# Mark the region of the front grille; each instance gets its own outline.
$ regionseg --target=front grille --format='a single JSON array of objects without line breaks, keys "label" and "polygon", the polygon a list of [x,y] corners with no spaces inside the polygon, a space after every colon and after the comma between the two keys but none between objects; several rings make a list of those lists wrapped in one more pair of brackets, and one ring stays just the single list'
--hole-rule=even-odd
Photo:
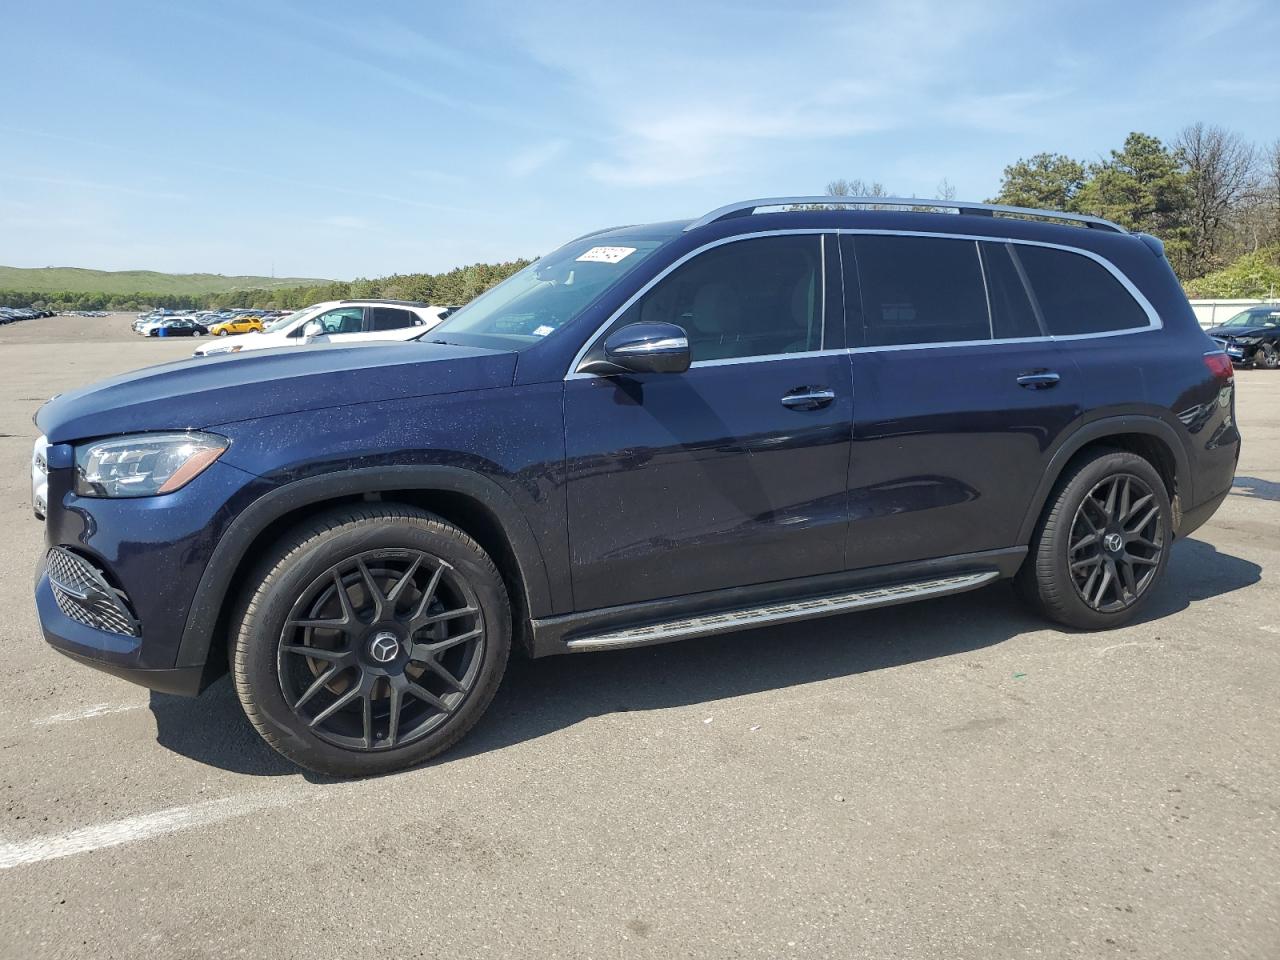
[{"label": "front grille", "polygon": [[111,587],[98,569],[82,557],[60,547],[53,547],[46,556],[46,569],[57,605],[68,618],[95,629],[131,637],[139,637],[139,626],[123,593]]}]

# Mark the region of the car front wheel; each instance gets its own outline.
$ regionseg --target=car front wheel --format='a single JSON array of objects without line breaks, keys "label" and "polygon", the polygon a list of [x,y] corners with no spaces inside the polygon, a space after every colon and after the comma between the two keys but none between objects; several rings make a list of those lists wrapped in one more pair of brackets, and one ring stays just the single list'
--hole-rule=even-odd
[{"label": "car front wheel", "polygon": [[459,741],[489,705],[504,672],[510,648],[511,614],[504,582],[485,551],[462,531],[427,512],[408,506],[378,504],[346,508],[322,515],[284,539],[261,566],[245,599],[231,653],[234,683],[249,720],[272,747],[301,766],[329,775],[358,776],[391,772],[423,762]]},{"label": "car front wheel", "polygon": [[1165,570],[1173,537],[1171,504],[1164,482],[1149,461],[1131,452],[1104,448],[1075,464],[1055,487],[1031,541],[1029,554],[1014,583],[1022,596],[1049,618],[1075,628],[1106,629],[1130,621],[1149,601]]},{"label": "car front wheel", "polygon": [[1255,365],[1264,367],[1267,369],[1275,369],[1280,366],[1280,350],[1273,344],[1267,343],[1263,343],[1255,355]]}]

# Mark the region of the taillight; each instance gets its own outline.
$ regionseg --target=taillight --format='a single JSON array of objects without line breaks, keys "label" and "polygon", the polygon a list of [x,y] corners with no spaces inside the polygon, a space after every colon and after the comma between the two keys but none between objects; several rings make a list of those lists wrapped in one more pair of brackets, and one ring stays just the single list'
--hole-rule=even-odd
[{"label": "taillight", "polygon": [[1226,382],[1233,379],[1234,372],[1231,360],[1223,351],[1206,352],[1203,357],[1204,362],[1216,379]]}]

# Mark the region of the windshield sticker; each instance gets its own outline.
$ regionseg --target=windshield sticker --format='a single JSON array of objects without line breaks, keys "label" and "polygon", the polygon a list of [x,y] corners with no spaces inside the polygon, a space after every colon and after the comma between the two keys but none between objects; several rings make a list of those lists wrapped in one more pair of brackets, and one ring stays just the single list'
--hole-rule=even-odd
[{"label": "windshield sticker", "polygon": [[597,262],[615,264],[619,262],[636,251],[636,248],[617,246],[597,246],[590,249],[575,259],[579,262]]},{"label": "windshield sticker", "polygon": [[532,331],[532,335],[542,337],[548,335],[553,332],[555,328],[549,325],[540,325]]}]

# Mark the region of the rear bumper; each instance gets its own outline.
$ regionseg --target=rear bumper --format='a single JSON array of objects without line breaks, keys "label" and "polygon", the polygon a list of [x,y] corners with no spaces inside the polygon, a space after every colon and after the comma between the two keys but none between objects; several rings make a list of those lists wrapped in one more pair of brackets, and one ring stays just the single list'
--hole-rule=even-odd
[{"label": "rear bumper", "polygon": [[138,666],[143,640],[99,630],[71,619],[58,607],[42,557],[38,566],[35,587],[35,600],[44,638],[54,649],[83,664],[148,688],[177,695],[194,696],[203,690],[205,669],[201,666],[156,669]]}]

